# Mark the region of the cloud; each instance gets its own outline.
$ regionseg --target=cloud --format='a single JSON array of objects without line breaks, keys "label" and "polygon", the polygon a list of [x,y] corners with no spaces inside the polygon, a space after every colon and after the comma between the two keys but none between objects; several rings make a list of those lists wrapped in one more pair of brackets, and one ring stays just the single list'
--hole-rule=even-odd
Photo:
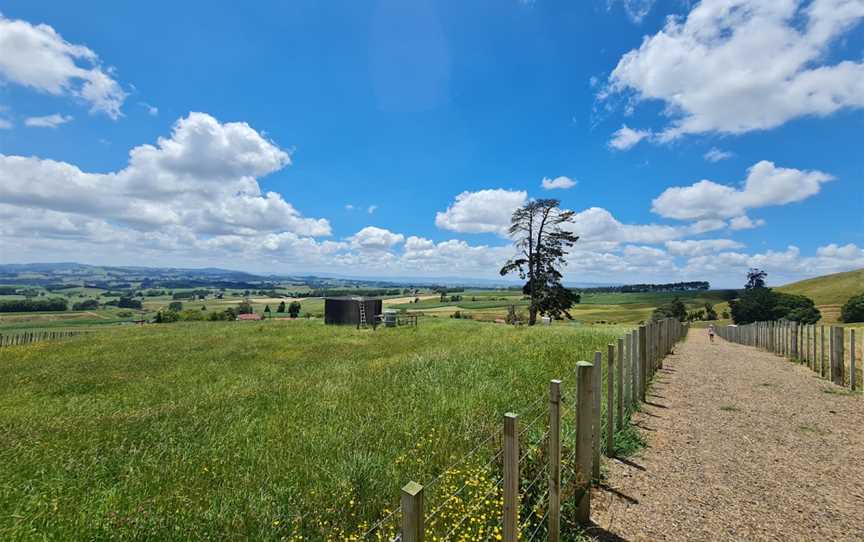
[{"label": "cloud", "polygon": [[594,246],[599,245],[608,250],[613,248],[622,243],[658,244],[671,240],[713,231],[726,227],[726,222],[717,220],[703,221],[684,226],[675,226],[652,224],[625,224],[616,219],[608,210],[597,207],[591,207],[575,214],[573,218],[573,223],[568,227],[572,232],[580,236],[579,246]]},{"label": "cloud", "polygon": [[369,214],[373,214],[378,208],[378,205],[369,205],[367,209],[367,213]]},{"label": "cloud", "polygon": [[158,107],[149,104],[145,102],[139,102],[139,105],[145,109],[147,113],[151,116],[157,116],[159,112],[159,111]]},{"label": "cloud", "polygon": [[803,116],[825,117],[841,109],[864,107],[864,63],[852,59],[829,64],[831,45],[858,24],[864,15],[864,3],[859,0],[816,0],[806,3],[801,0],[704,0],[695,6],[686,18],[670,17],[661,31],[644,39],[640,47],[623,55],[609,78],[609,86],[597,95],[602,100],[615,93],[630,93],[636,101],[655,100],[663,102],[671,122],[659,135],[659,141],[668,141],[686,134],[713,132],[736,134],[773,128]]},{"label": "cloud", "polygon": [[356,207],[352,204],[346,204],[345,203],[344,208],[346,211],[353,211],[355,208]]},{"label": "cloud", "polygon": [[14,124],[10,121],[6,119],[2,118],[0,118],[0,129],[12,129]]},{"label": "cloud", "polygon": [[367,250],[386,250],[403,241],[405,235],[394,233],[386,229],[371,226],[367,226],[359,231],[348,239],[354,247]]},{"label": "cloud", "polygon": [[32,127],[55,128],[61,125],[72,121],[73,117],[72,116],[57,114],[52,114],[52,115],[33,117],[29,117],[25,119],[25,126]]},{"label": "cloud", "polygon": [[528,201],[527,192],[501,189],[488,189],[474,192],[463,192],[457,196],[454,202],[445,211],[436,213],[435,224],[440,229],[465,233],[495,233],[506,237],[513,212]]},{"label": "cloud", "polygon": [[748,254],[737,252],[727,252],[690,258],[682,271],[692,276],[721,277],[727,279],[731,276],[740,277],[740,283],[744,282],[746,273],[749,268],[756,267],[767,271],[770,284],[780,284],[804,278],[857,269],[864,267],[864,250],[854,244],[839,245],[834,243],[817,248],[814,256],[802,256],[799,248],[791,245],[784,250],[768,250],[762,253]]},{"label": "cloud", "polygon": [[607,0],[607,9],[611,9],[612,5],[619,2],[624,10],[626,15],[630,21],[638,25],[649,14],[656,0]]},{"label": "cloud", "polygon": [[664,244],[669,253],[676,256],[698,256],[722,251],[742,248],[745,245],[730,239],[707,239],[703,240],[668,241]]},{"label": "cloud", "polygon": [[715,147],[707,151],[704,155],[704,159],[710,162],[717,162],[731,158],[734,154],[728,151],[724,151]]},{"label": "cloud", "polygon": [[73,96],[89,104],[92,112],[103,113],[113,119],[119,118],[126,94],[112,76],[112,70],[103,68],[97,55],[86,46],[68,43],[50,26],[43,24],[33,25],[26,21],[8,19],[0,15],[0,79],[55,96]]},{"label": "cloud", "polygon": [[569,189],[577,185],[577,181],[565,176],[560,176],[553,179],[544,176],[541,182],[542,188],[546,190],[561,189]]},{"label": "cloud", "polygon": [[[770,161],[760,161],[748,169],[747,177],[741,189],[707,180],[703,180],[686,187],[670,187],[652,202],[652,211],[664,217],[682,220],[717,219],[742,217],[749,209],[787,204],[804,200],[818,193],[822,184],[833,179],[832,175],[819,171],[811,171],[777,167]],[[738,229],[749,223],[743,218],[738,218],[736,222]]]},{"label": "cloud", "polygon": [[729,225],[730,229],[735,230],[741,230],[752,229],[763,226],[766,222],[762,219],[758,219],[754,220],[745,215],[741,215],[730,220]]},{"label": "cloud", "polygon": [[628,150],[644,139],[651,136],[651,132],[647,130],[630,129],[625,123],[620,129],[613,133],[612,139],[608,143],[609,147],[618,150]]},{"label": "cloud", "polygon": [[222,123],[204,113],[191,113],[175,122],[170,138],[159,138],[156,145],[142,145],[131,149],[128,167],[111,173],[87,173],[68,163],[32,157],[0,155],[0,200],[11,206],[78,215],[140,232],[152,232],[168,228],[176,228],[191,236],[254,235],[271,232],[287,232],[309,236],[330,235],[330,225],[326,220],[305,218],[276,192],[262,193],[256,179],[291,164],[289,155],[264,138],[245,123]]}]

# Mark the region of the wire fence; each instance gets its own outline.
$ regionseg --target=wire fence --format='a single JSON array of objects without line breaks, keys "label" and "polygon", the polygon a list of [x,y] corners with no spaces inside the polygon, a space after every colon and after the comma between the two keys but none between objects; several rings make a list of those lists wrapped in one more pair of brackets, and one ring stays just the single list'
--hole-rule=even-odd
[{"label": "wire fence", "polygon": [[36,330],[32,331],[27,331],[8,333],[0,333],[0,347],[5,347],[23,345],[44,341],[57,340],[87,333],[89,331],[75,330]]},{"label": "wire fence", "polygon": [[744,325],[732,325],[716,329],[718,335],[728,341],[758,348],[771,352],[797,363],[806,365],[820,376],[839,386],[846,387],[853,391],[862,390],[862,352],[864,352],[864,329],[851,327],[816,325],[783,320],[758,322]]},{"label": "wire fence", "polygon": [[398,540],[405,542],[451,540],[502,540],[506,542],[568,539],[590,519],[590,486],[600,480],[600,456],[614,457],[621,431],[629,427],[631,414],[644,399],[652,378],[676,343],[686,336],[689,327],[671,318],[641,326],[619,339],[617,345],[609,345],[606,356],[597,351],[593,363],[578,362],[574,374],[549,382],[549,394],[536,399],[519,413],[506,413],[500,430],[488,435],[470,451],[423,485],[413,481],[402,488],[400,507],[371,527],[364,535],[365,540]]}]

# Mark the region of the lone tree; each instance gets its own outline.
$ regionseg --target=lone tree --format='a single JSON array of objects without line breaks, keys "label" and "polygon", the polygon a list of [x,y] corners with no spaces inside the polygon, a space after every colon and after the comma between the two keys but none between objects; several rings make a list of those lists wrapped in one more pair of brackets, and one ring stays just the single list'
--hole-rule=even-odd
[{"label": "lone tree", "polygon": [[765,278],[767,277],[767,273],[763,270],[755,268],[751,268],[747,274],[747,282],[745,286],[746,290],[765,288]]},{"label": "lone tree", "polygon": [[289,316],[293,319],[298,317],[301,309],[301,304],[297,301],[292,301],[288,307]]},{"label": "lone tree", "polygon": [[529,297],[529,325],[535,325],[538,312],[555,318],[563,314],[569,319],[573,319],[567,310],[579,301],[577,295],[561,285],[562,274],[558,270],[566,264],[567,250],[578,241],[578,237],[565,229],[564,225],[573,221],[574,212],[560,209],[558,199],[539,199],[530,201],[513,213],[509,232],[519,252],[519,257],[507,261],[499,272],[503,276],[516,272],[526,283],[521,291]]}]

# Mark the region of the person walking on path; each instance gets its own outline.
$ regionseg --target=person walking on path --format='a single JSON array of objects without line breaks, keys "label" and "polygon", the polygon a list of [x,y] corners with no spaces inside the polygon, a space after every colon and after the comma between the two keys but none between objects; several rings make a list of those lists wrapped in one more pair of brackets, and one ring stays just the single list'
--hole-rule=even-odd
[{"label": "person walking on path", "polygon": [[713,343],[714,341],[715,329],[713,324],[709,324],[708,328],[708,333],[710,342]]}]

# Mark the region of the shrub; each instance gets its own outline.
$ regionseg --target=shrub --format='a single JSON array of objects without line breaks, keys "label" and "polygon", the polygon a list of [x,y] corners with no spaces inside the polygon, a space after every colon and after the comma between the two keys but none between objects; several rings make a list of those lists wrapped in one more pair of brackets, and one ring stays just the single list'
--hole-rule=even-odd
[{"label": "shrub", "polygon": [[297,318],[301,310],[301,306],[300,302],[296,301],[292,301],[288,307],[288,313],[291,318]]},{"label": "shrub", "polygon": [[87,300],[79,302],[73,304],[72,309],[76,311],[97,309],[99,308],[99,304],[98,300],[94,299],[87,299]]},{"label": "shrub", "polygon": [[117,306],[120,308],[142,309],[143,305],[141,301],[130,297],[122,297],[117,300]]},{"label": "shrub", "polygon": [[179,312],[183,310],[183,303],[180,301],[172,301],[168,306],[168,310],[174,311],[175,312]]},{"label": "shrub", "polygon": [[179,319],[186,321],[201,321],[205,319],[205,317],[200,310],[195,310],[189,309],[182,311],[179,315]]},{"label": "shrub", "polygon": [[155,323],[172,323],[178,321],[179,317],[178,313],[170,310],[166,310],[164,311],[159,311],[154,319]]},{"label": "shrub", "polygon": [[68,303],[66,299],[62,298],[51,298],[47,299],[38,299],[8,300],[0,301],[0,312],[30,312],[53,311],[65,311],[68,307]]},{"label": "shrub", "polygon": [[852,297],[841,307],[841,320],[846,323],[859,322],[864,322],[864,291],[862,293]]}]

